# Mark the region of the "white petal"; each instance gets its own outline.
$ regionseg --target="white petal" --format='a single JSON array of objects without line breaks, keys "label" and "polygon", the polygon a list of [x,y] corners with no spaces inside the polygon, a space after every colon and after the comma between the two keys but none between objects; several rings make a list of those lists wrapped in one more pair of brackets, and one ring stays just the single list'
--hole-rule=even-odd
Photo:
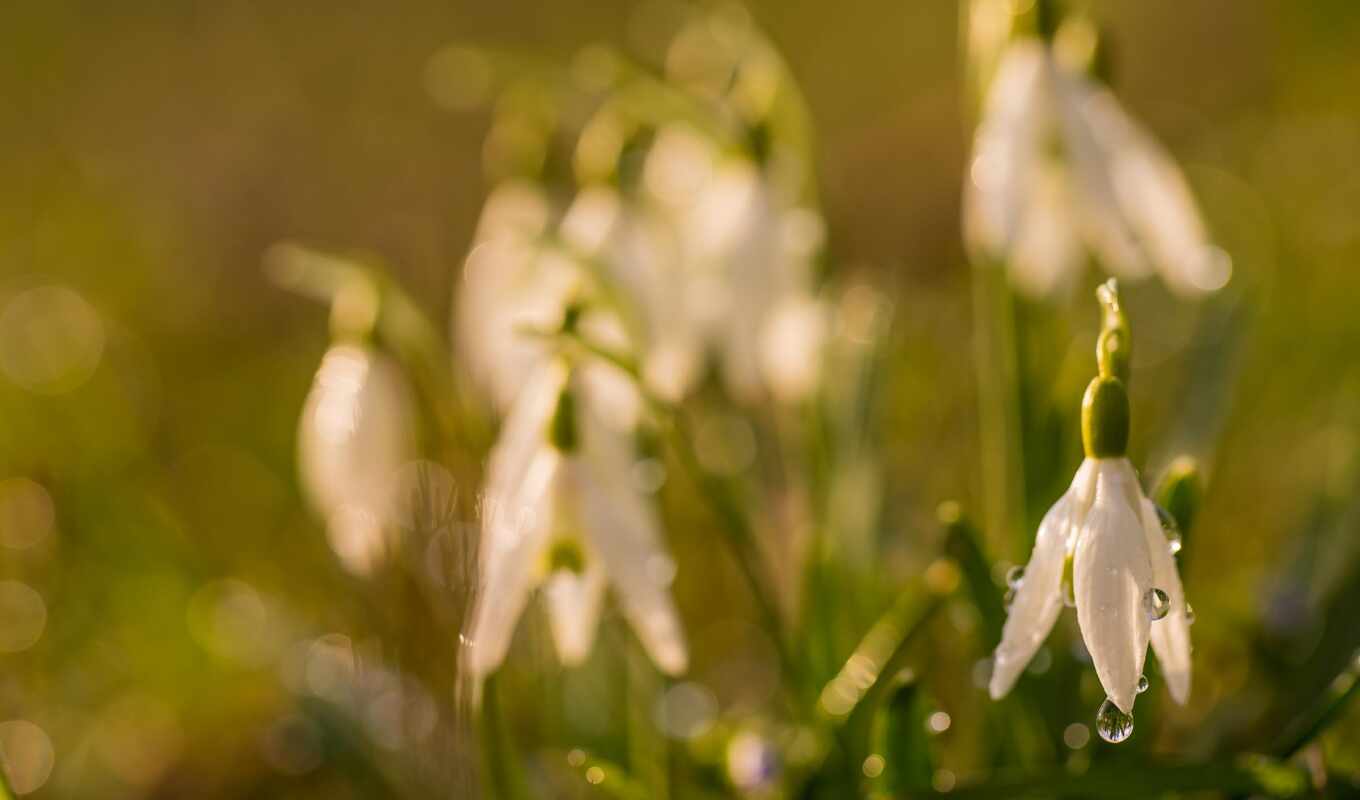
[{"label": "white petal", "polygon": [[1166,593],[1170,601],[1169,611],[1165,617],[1152,623],[1150,637],[1152,649],[1156,655],[1169,692],[1177,704],[1184,705],[1188,700],[1191,683],[1191,655],[1190,626],[1187,617],[1184,591],[1168,541],[1162,529],[1155,505],[1149,500],[1143,499],[1142,519],[1151,558],[1153,586]]},{"label": "white petal", "polygon": [[483,677],[499,666],[508,650],[516,623],[540,574],[542,552],[549,539],[552,527],[549,510],[551,489],[561,467],[560,455],[548,446],[537,451],[526,472],[524,484],[508,503],[484,510],[481,550],[482,577],[470,634],[471,669],[475,677]]},{"label": "white petal", "polygon": [[985,102],[982,118],[975,137],[972,160],[964,189],[965,236],[971,249],[986,257],[997,258],[1007,256],[1019,233],[1028,195],[1027,187],[1041,152],[1041,139],[1050,107],[1046,101],[1043,48],[1035,42],[1018,42],[1006,50],[997,69]]},{"label": "white petal", "polygon": [[603,563],[616,592],[622,610],[647,652],[663,671],[674,675],[684,671],[687,665],[687,649],[669,589],[671,560],[662,548],[659,520],[645,497],[635,489],[629,476],[632,460],[627,440],[588,414],[582,414],[584,452],[572,461],[572,474],[583,526],[593,552]]},{"label": "white petal", "polygon": [[1084,254],[1077,234],[1076,217],[1070,187],[1070,170],[1050,159],[1034,170],[1028,188],[1028,197],[1022,224],[1009,261],[1010,274],[1017,289],[1031,297],[1040,298],[1048,296],[1079,270]]},{"label": "white petal", "polygon": [[993,670],[989,688],[992,699],[999,699],[1009,692],[1054,625],[1063,607],[1062,578],[1067,554],[1068,530],[1071,518],[1072,498],[1066,493],[1047,513],[1040,525],[1032,554],[1010,608],[1003,630],[1002,639],[995,652]]},{"label": "white petal", "polygon": [[596,560],[588,559],[585,571],[580,576],[561,569],[548,578],[543,589],[552,633],[559,657],[564,665],[574,666],[584,662],[592,647],[601,610],[605,586],[605,577],[603,569]]},{"label": "white petal", "polygon": [[488,478],[482,505],[482,537],[480,547],[480,563],[482,579],[471,631],[472,671],[481,677],[494,670],[504,658],[517,620],[538,577],[539,559],[551,531],[551,495],[562,462],[559,454],[547,444],[547,427],[566,378],[564,367],[553,362],[540,370],[523,393],[504,425],[488,466]]},{"label": "white petal", "polygon": [[343,564],[358,575],[368,574],[388,549],[388,538],[397,530],[391,519],[391,480],[394,474],[416,455],[412,393],[400,368],[390,359],[368,348],[352,345],[336,345],[326,353],[305,404],[298,435],[298,459],[301,482],[315,510],[327,518],[329,542]]},{"label": "white petal", "polygon": [[1055,66],[1055,82],[1065,144],[1072,168],[1080,227],[1091,248],[1098,254],[1104,267],[1117,275],[1133,278],[1148,275],[1150,267],[1127,220],[1115,185],[1113,156],[1103,131],[1093,127],[1088,111],[1091,106],[1117,102],[1108,91],[1099,88],[1085,76],[1066,74]]},{"label": "white petal", "polygon": [[786,297],[775,306],[763,329],[761,340],[762,370],[765,380],[775,397],[782,402],[791,403],[806,398],[812,391],[821,375],[823,347],[828,329],[826,308],[812,295],[799,292]]},{"label": "white petal", "polygon": [[1074,560],[1074,585],[1080,629],[1103,687],[1111,700],[1126,713],[1131,713],[1147,650],[1150,623],[1143,605],[1143,596],[1151,586],[1151,566],[1139,506],[1129,502],[1129,480],[1133,474],[1123,459],[1098,460],[1095,502],[1077,539]]}]

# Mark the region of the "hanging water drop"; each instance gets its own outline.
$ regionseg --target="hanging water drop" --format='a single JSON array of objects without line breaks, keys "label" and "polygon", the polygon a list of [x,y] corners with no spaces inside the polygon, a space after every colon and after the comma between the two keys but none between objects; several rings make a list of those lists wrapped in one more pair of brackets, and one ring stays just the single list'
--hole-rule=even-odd
[{"label": "hanging water drop", "polygon": [[1140,675],[1137,686],[1137,693],[1141,694],[1147,691],[1150,685],[1150,683],[1146,675]]},{"label": "hanging water drop", "polygon": [[1003,609],[1009,612],[1017,593],[1015,588],[1012,587],[1007,589],[1003,597]]},{"label": "hanging water drop", "polygon": [[1179,526],[1174,516],[1161,506],[1156,506],[1157,515],[1164,534],[1168,542],[1168,549],[1172,555],[1178,554],[1183,546],[1183,541]]},{"label": "hanging water drop", "polygon": [[1018,565],[1010,567],[1005,576],[1005,581],[1008,587],[1012,589],[1018,589],[1023,581],[1024,575],[1024,567]]},{"label": "hanging water drop", "polygon": [[1192,606],[1187,601],[1185,608],[1185,620],[1187,625],[1193,625],[1196,618],[1195,612]]},{"label": "hanging water drop", "polygon": [[1150,620],[1157,621],[1165,618],[1170,609],[1170,599],[1165,592],[1157,588],[1152,588],[1145,593],[1143,599],[1143,606]]},{"label": "hanging water drop", "polygon": [[1134,725],[1132,716],[1121,711],[1108,697],[1099,708],[1096,718],[1096,727],[1100,736],[1104,741],[1114,744],[1122,742],[1129,738],[1132,734]]}]

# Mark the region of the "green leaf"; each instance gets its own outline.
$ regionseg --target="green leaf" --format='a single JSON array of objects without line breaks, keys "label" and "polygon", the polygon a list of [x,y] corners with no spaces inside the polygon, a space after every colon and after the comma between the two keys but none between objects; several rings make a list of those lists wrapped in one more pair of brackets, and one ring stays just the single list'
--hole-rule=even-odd
[{"label": "green leaf", "polygon": [[941,523],[946,527],[945,551],[957,564],[961,572],[970,597],[982,620],[984,637],[989,646],[999,641],[1005,619],[1005,611],[1000,594],[992,578],[991,566],[979,544],[977,531],[955,503],[949,502],[941,505],[938,513]]},{"label": "green leaf", "polygon": [[1321,698],[1286,727],[1273,751],[1283,758],[1290,758],[1323,733],[1332,724],[1337,721],[1356,694],[1360,692],[1360,654],[1356,654],[1332,681]]}]

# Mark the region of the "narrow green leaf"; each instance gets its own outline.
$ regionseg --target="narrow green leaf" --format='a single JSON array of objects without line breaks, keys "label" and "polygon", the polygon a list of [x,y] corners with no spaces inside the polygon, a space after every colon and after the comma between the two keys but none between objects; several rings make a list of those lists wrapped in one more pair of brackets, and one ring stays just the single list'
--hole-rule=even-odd
[{"label": "narrow green leaf", "polygon": [[958,565],[970,596],[982,620],[984,636],[988,647],[1000,640],[1005,613],[1001,597],[993,580],[990,563],[981,550],[977,532],[969,520],[964,516],[956,503],[948,502],[941,505],[938,512],[940,522],[946,527],[945,551]]},{"label": "narrow green leaf", "polygon": [[1292,757],[1320,735],[1339,718],[1356,694],[1360,692],[1360,654],[1356,654],[1332,681],[1320,699],[1285,728],[1273,751],[1283,758]]}]

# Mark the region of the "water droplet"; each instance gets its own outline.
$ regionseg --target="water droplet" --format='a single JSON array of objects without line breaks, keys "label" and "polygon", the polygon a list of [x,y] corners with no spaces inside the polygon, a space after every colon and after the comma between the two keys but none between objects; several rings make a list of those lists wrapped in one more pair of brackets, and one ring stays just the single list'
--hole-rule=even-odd
[{"label": "water droplet", "polygon": [[1150,684],[1146,675],[1140,675],[1137,686],[1137,693],[1142,694],[1148,690]]},{"label": "water droplet", "polygon": [[1165,618],[1170,609],[1170,601],[1168,595],[1160,589],[1152,588],[1147,591],[1143,598],[1143,606],[1150,620],[1157,621]]},{"label": "water droplet", "polygon": [[1062,588],[1063,600],[1065,606],[1069,608],[1076,608],[1076,602],[1073,582],[1069,577],[1063,580]]},{"label": "water droplet", "polygon": [[1164,534],[1167,538],[1169,551],[1174,555],[1180,552],[1183,545],[1183,541],[1179,526],[1174,516],[1161,506],[1156,506],[1156,512]]},{"label": "water droplet", "polygon": [[1192,606],[1187,601],[1185,608],[1185,620],[1187,625],[1193,625],[1196,619],[1196,615]]},{"label": "water droplet", "polygon": [[1003,597],[1003,607],[1008,613],[1016,596],[1016,588],[1008,588]]},{"label": "water droplet", "polygon": [[1008,587],[1012,589],[1018,589],[1023,581],[1025,571],[1023,566],[1016,565],[1011,567],[1007,572],[1005,576],[1005,581]]},{"label": "water droplet", "polygon": [[1119,743],[1125,741],[1132,734],[1134,725],[1132,716],[1121,711],[1108,697],[1099,708],[1096,716],[1097,730],[1103,740],[1110,743]]}]

